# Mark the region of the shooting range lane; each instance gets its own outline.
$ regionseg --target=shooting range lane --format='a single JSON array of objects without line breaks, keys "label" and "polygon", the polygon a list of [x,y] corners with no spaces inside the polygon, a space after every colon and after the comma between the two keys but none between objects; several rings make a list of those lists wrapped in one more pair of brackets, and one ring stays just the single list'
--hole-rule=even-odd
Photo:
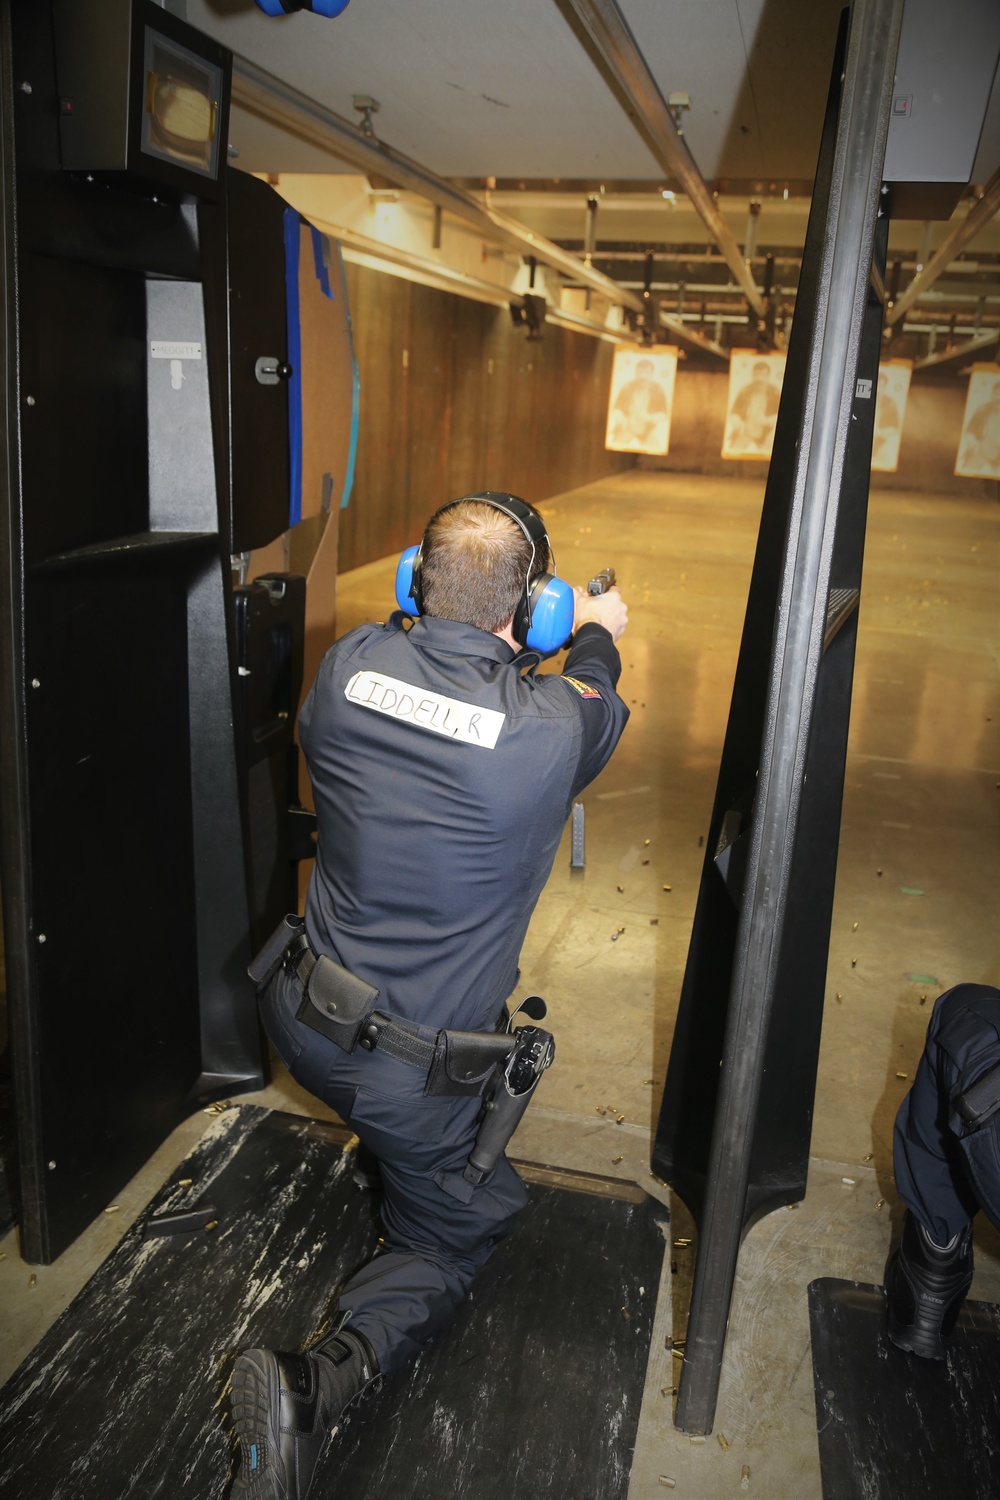
[{"label": "shooting range lane", "polygon": [[[841,843],[808,1192],[801,1209],[770,1214],[749,1232],[741,1256],[716,1421],[716,1435],[694,1444],[672,1426],[677,1359],[664,1340],[683,1337],[695,1245],[685,1207],[649,1177],[650,1133],[656,1122],[703,854],[759,518],[763,481],[635,471],[545,501],[560,574],[581,582],[612,563],[631,606],[621,685],[633,715],[614,760],[586,795],[586,869],[571,872],[569,827],[524,945],[521,992],[545,995],[558,1053],[510,1149],[516,1158],[635,1182],[671,1207],[670,1252],[664,1262],[628,1500],[661,1495],[660,1474],[676,1479],[677,1494],[709,1500],[740,1494],[743,1466],[750,1468],[749,1493],[781,1500],[821,1500],[821,1483],[809,1337],[807,1285],[821,1276],[879,1283],[898,1209],[892,1184],[891,1123],[920,1053],[930,1002],[946,986],[969,976],[995,981],[998,784],[995,579],[1000,565],[1000,515],[994,499],[872,489]],[[13,1234],[0,1243],[0,1296],[9,1333],[0,1372],[9,1377],[210,1122],[200,1112],[184,1125],[116,1201],[121,1212],[100,1218],[54,1266],[29,1267],[19,1260]],[[396,555],[339,577],[338,630],[388,614]],[[977,1222],[975,1300],[1000,1300],[1000,1238]],[[252,1099],[281,1111],[322,1112],[279,1072],[270,1088]],[[201,1385],[192,1367],[186,1390]]]},{"label": "shooting range lane", "polygon": [[[248,1346],[297,1347],[321,1331],[333,1289],[375,1249],[373,1198],[352,1181],[353,1155],[338,1127],[247,1105],[225,1111],[151,1204],[145,1223],[201,1209],[201,1221],[172,1234],[145,1236],[137,1223],[9,1384],[0,1421],[0,1493],[24,1500],[66,1500],[85,1493],[146,1500],[222,1494],[229,1468],[229,1442],[219,1416],[235,1350]],[[569,1191],[535,1183],[518,1235],[500,1249],[455,1322],[409,1373],[363,1403],[326,1466],[340,1500],[381,1493],[426,1496],[555,1494],[563,1484],[612,1500],[625,1500],[664,1246],[657,1205],[644,1194]]]},{"label": "shooting range lane", "polygon": [[[1000,763],[995,582],[1000,564],[1000,514],[986,495],[939,496],[872,487],[848,762],[807,1196],[799,1209],[771,1214],[749,1231],[742,1250],[715,1428],[728,1442],[693,1443],[672,1425],[678,1359],[663,1341],[684,1335],[695,1247],[686,1207],[648,1177],[650,1129],[655,1127],[689,937],[745,605],[764,483],[648,471],[601,481],[543,503],[559,569],[572,582],[612,562],[630,607],[630,626],[622,642],[622,690],[633,716],[613,761],[586,795],[586,868],[571,870],[569,825],[522,952],[522,989],[545,995],[559,1052],[511,1146],[514,1156],[633,1179],[670,1203],[673,1274],[664,1278],[632,1478],[631,1500],[658,1494],[661,1473],[699,1500],[738,1493],[744,1464],[751,1468],[751,1491],[784,1500],[818,1500],[821,1492],[806,1288],[819,1275],[878,1283],[899,1211],[892,1183],[891,1129],[922,1047],[931,1001],[962,973],[994,974]],[[337,610],[344,629],[389,607],[394,558],[341,576]],[[978,1221],[976,1299],[1000,1298],[1000,1236]]]}]

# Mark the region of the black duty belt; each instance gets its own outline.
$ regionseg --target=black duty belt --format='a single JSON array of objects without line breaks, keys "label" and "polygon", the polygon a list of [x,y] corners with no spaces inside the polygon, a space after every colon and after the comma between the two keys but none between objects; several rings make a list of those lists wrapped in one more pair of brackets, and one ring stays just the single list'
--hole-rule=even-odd
[{"label": "black duty belt", "polygon": [[303,987],[303,999],[296,1018],[350,1053],[357,1046],[370,1053],[377,1050],[425,1072],[427,1095],[481,1095],[493,1078],[497,1066],[508,1059],[516,1040],[505,1031],[485,1032],[439,1031],[434,1042],[419,1036],[407,1026],[373,1009],[379,992],[326,957],[314,953],[303,931],[290,942],[284,960],[286,969],[295,973]]},{"label": "black duty belt", "polygon": [[[377,1012],[373,1012],[362,1022],[356,1043],[369,1053],[379,1049],[403,1062],[429,1070],[435,1056],[436,1044],[420,1037],[394,1021]],[[300,947],[289,952],[288,966],[295,971],[306,992],[318,962],[318,955],[311,949],[306,938],[298,939]]]}]

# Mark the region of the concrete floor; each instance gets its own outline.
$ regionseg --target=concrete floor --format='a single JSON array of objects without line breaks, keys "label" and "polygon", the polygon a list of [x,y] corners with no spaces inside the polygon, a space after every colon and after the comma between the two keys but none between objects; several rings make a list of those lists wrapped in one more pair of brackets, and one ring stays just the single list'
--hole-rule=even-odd
[{"label": "concrete floor", "polygon": [[[1000,504],[876,490],[872,502],[809,1190],[801,1207],[768,1215],[748,1236],[741,1255],[714,1436],[691,1441],[671,1423],[676,1364],[664,1341],[683,1332],[695,1247],[674,1249],[677,1275],[665,1264],[629,1500],[674,1493],[704,1500],[744,1491],[772,1500],[819,1500],[821,1493],[806,1306],[806,1285],[821,1274],[878,1282],[899,1212],[892,1179],[891,1121],[918,1060],[931,1001],[959,979],[999,984],[1000,628]],[[635,471],[555,498],[544,506],[561,574],[579,582],[612,562],[631,607],[621,686],[634,714],[614,760],[586,795],[586,871],[570,871],[568,835],[531,925],[522,960],[524,990],[546,996],[560,1052],[511,1148],[516,1158],[633,1179],[667,1206],[671,1240],[692,1232],[684,1206],[650,1177],[648,1164],[692,920],[751,567],[763,483]],[[117,1201],[54,1266],[31,1268],[19,1260],[14,1234],[0,1244],[0,1306],[9,1335],[0,1356],[0,1380],[9,1376],[208,1123],[201,1113],[182,1125]],[[389,611],[394,563],[390,558],[340,578],[338,630]],[[1000,1301],[1000,1236],[979,1223],[974,1297]],[[256,1101],[309,1113],[324,1112],[280,1075]]]}]

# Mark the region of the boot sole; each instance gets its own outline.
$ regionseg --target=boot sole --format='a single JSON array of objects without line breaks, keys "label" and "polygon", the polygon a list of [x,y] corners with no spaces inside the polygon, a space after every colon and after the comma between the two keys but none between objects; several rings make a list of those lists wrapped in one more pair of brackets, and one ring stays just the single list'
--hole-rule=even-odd
[{"label": "boot sole", "polygon": [[279,1380],[277,1364],[268,1350],[250,1350],[237,1357],[232,1378],[231,1411],[240,1446],[240,1463],[231,1492],[231,1500],[292,1500],[280,1460],[279,1405]]},{"label": "boot sole", "polygon": [[889,1340],[896,1348],[926,1360],[942,1362],[947,1358],[947,1348],[940,1342],[932,1346],[922,1343],[913,1337],[912,1333],[904,1333],[896,1331],[890,1324],[887,1330]]}]

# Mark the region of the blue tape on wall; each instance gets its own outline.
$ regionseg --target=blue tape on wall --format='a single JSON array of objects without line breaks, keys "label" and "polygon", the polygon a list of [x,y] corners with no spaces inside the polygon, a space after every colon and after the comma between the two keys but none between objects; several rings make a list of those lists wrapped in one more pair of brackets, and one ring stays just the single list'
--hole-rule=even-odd
[{"label": "blue tape on wall", "polygon": [[296,210],[288,207],[284,213],[287,337],[287,359],[293,370],[288,382],[290,471],[289,502],[289,527],[296,525],[302,518],[302,455],[303,449],[299,272],[300,218]]},{"label": "blue tape on wall", "polygon": [[341,249],[339,241],[326,241],[336,249],[341,289],[344,302],[346,324],[350,348],[352,367],[352,414],[349,452],[340,507],[345,509],[348,504],[353,487],[359,432],[360,408],[360,382],[357,362],[354,350],[353,335]]},{"label": "blue tape on wall", "polygon": [[310,224],[315,273],[324,295],[331,300],[336,300],[330,283],[325,246],[328,240],[316,227]]},{"label": "blue tape on wall", "polygon": [[353,370],[352,420],[349,455],[340,507],[345,508],[348,504],[353,486],[359,431],[360,403],[360,383],[356,361]]}]

